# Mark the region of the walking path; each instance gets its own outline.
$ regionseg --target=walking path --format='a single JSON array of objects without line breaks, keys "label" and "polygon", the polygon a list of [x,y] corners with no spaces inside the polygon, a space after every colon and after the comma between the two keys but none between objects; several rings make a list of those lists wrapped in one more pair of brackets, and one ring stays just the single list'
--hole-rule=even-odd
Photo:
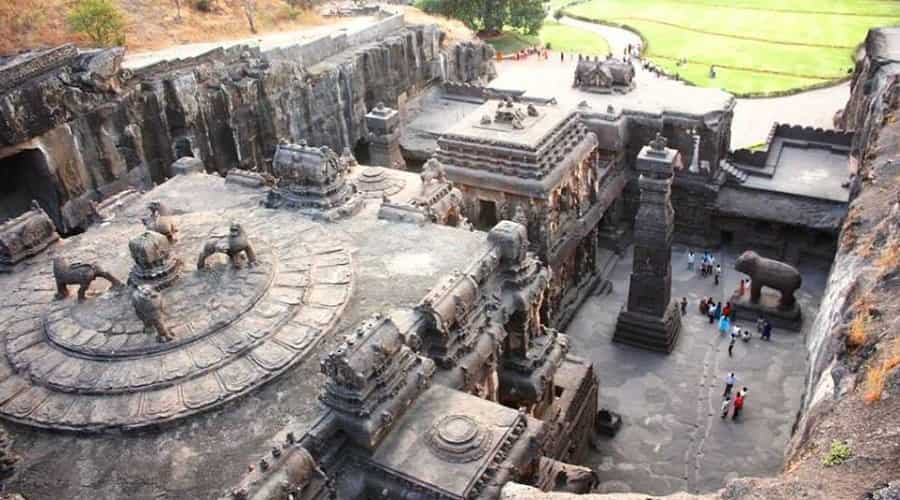
[{"label": "walking path", "polygon": [[[844,106],[849,98],[850,89],[849,81],[835,86],[800,93],[789,96],[770,98],[738,99],[734,112],[731,147],[733,149],[754,145],[765,141],[772,124],[776,122],[824,128],[833,128],[833,118],[836,112]],[[640,38],[633,32],[620,28],[583,21],[564,16],[559,22],[565,25],[595,32],[606,39],[614,55],[620,56],[629,44],[636,45],[640,43]]]},{"label": "walking path", "polygon": [[282,47],[286,47],[342,31],[355,31],[363,28],[378,20],[374,17],[368,16],[340,18],[329,24],[290,31],[266,33],[253,37],[200,43],[184,44],[153,51],[126,54],[122,66],[126,68],[135,69],[157,63],[161,61],[194,57],[220,47],[225,48],[237,45],[259,46],[264,51]]}]

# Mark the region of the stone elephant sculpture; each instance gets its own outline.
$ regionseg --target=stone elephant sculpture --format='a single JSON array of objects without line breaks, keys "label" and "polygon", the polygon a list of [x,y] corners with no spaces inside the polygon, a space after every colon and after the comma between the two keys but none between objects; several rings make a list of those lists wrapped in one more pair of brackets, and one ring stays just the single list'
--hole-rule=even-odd
[{"label": "stone elephant sculpture", "polygon": [[802,277],[796,268],[788,264],[775,260],[762,257],[755,252],[749,250],[741,254],[735,262],[734,268],[738,271],[748,275],[751,279],[751,303],[759,303],[762,287],[767,286],[781,292],[779,307],[784,308],[793,307],[796,301],[794,294],[800,287],[802,283]]},{"label": "stone elephant sculpture", "polygon": [[77,296],[79,301],[85,300],[86,296],[86,292],[92,282],[98,277],[106,279],[114,287],[119,287],[123,285],[117,278],[97,264],[76,262],[70,263],[63,256],[57,256],[53,261],[52,268],[57,290],[56,299],[66,298],[69,294],[68,285],[79,285]]}]

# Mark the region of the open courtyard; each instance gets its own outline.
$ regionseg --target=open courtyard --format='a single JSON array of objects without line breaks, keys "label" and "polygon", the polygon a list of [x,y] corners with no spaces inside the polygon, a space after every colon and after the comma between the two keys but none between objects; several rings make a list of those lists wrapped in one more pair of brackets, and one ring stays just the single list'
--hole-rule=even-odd
[{"label": "open courtyard", "polygon": [[[748,342],[737,341],[731,358],[727,352],[730,336],[721,334],[698,311],[699,300],[706,295],[725,302],[746,276],[733,270],[733,261],[742,249],[727,249],[713,253],[723,269],[722,284],[715,286],[712,278],[687,269],[686,247],[674,247],[672,252],[672,299],[688,298],[688,307],[677,344],[672,354],[664,355],[611,342],[618,314],[626,301],[632,264],[630,251],[619,261],[609,277],[613,284],[613,293],[591,296],[584,304],[567,329],[573,352],[592,361],[601,375],[600,406],[622,414],[623,426],[615,438],[599,438],[588,462],[600,477],[600,492],[634,491],[661,495],[678,491],[711,492],[724,486],[725,481],[740,476],[769,476],[777,473],[783,465],[783,453],[801,406],[807,369],[805,341],[818,308],[828,271],[823,265],[800,266],[804,284],[797,294],[805,320],[801,332],[775,329],[771,341],[761,341],[752,321],[737,321],[741,328],[750,328],[754,338]],[[725,377],[730,372],[736,373],[738,387],[749,387],[746,406],[738,420],[719,418]]]}]

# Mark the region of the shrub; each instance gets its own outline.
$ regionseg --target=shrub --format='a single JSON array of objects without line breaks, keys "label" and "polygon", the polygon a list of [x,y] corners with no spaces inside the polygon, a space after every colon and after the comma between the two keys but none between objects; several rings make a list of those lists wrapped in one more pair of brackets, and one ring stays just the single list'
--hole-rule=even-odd
[{"label": "shrub", "polygon": [[555,20],[559,21],[563,16],[562,10],[560,9],[558,9],[554,11],[553,16]]},{"label": "shrub", "polygon": [[848,444],[837,440],[833,440],[828,453],[823,460],[823,465],[830,466],[839,465],[843,463],[852,456],[852,452]]},{"label": "shrub", "polygon": [[855,349],[861,346],[866,342],[869,318],[867,303],[861,300],[856,305],[856,313],[850,324],[846,342],[851,349]]},{"label": "shrub", "polygon": [[197,0],[194,5],[195,9],[202,12],[207,12],[207,13],[212,11],[212,0]]},{"label": "shrub", "polygon": [[124,44],[125,38],[124,30],[125,26],[124,17],[110,0],[80,0],[69,15],[67,20],[72,31],[86,34],[95,44],[102,46],[120,45]]},{"label": "shrub", "polygon": [[874,366],[870,367],[866,373],[866,377],[865,390],[863,398],[866,403],[873,403],[881,400],[881,396],[884,390],[887,370],[887,363],[885,362]]}]

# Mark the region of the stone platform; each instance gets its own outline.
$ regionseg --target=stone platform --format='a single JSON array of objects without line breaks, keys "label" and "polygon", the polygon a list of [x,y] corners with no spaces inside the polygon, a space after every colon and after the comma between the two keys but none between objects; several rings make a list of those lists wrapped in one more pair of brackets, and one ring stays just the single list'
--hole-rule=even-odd
[{"label": "stone platform", "polygon": [[678,339],[681,327],[681,315],[677,305],[673,301],[667,309],[665,315],[661,318],[640,313],[624,310],[619,314],[613,341],[649,350],[668,353],[672,351]]},{"label": "stone platform", "polygon": [[[5,354],[0,361],[0,417],[31,426],[60,430],[89,431],[136,428],[170,421],[207,410],[247,393],[286,370],[305,356],[318,338],[333,327],[352,293],[353,277],[350,254],[319,225],[298,220],[291,226],[292,239],[270,239],[264,225],[271,211],[258,210],[174,215],[181,239],[173,245],[173,254],[186,263],[180,279],[161,291],[166,305],[165,322],[176,338],[163,344],[144,330],[130,302],[128,287],[109,288],[104,280],[95,280],[84,303],[71,297],[56,301],[50,258],[61,254],[71,261],[99,262],[116,276],[125,278],[132,263],[127,247],[128,238],[144,229],[134,218],[111,224],[57,246],[41,261],[13,276],[15,282],[0,298]],[[196,258],[210,234],[226,234],[230,220],[241,222],[256,250],[258,265],[233,269],[222,254],[209,258],[207,269],[196,271]]]},{"label": "stone platform", "polygon": [[761,315],[770,322],[775,328],[799,331],[802,325],[802,312],[800,306],[796,303],[790,308],[779,308],[780,294],[776,292],[763,289],[759,303],[751,303],[749,291],[745,292],[742,296],[735,292],[729,299],[735,311],[737,318],[743,320],[754,321]]}]

